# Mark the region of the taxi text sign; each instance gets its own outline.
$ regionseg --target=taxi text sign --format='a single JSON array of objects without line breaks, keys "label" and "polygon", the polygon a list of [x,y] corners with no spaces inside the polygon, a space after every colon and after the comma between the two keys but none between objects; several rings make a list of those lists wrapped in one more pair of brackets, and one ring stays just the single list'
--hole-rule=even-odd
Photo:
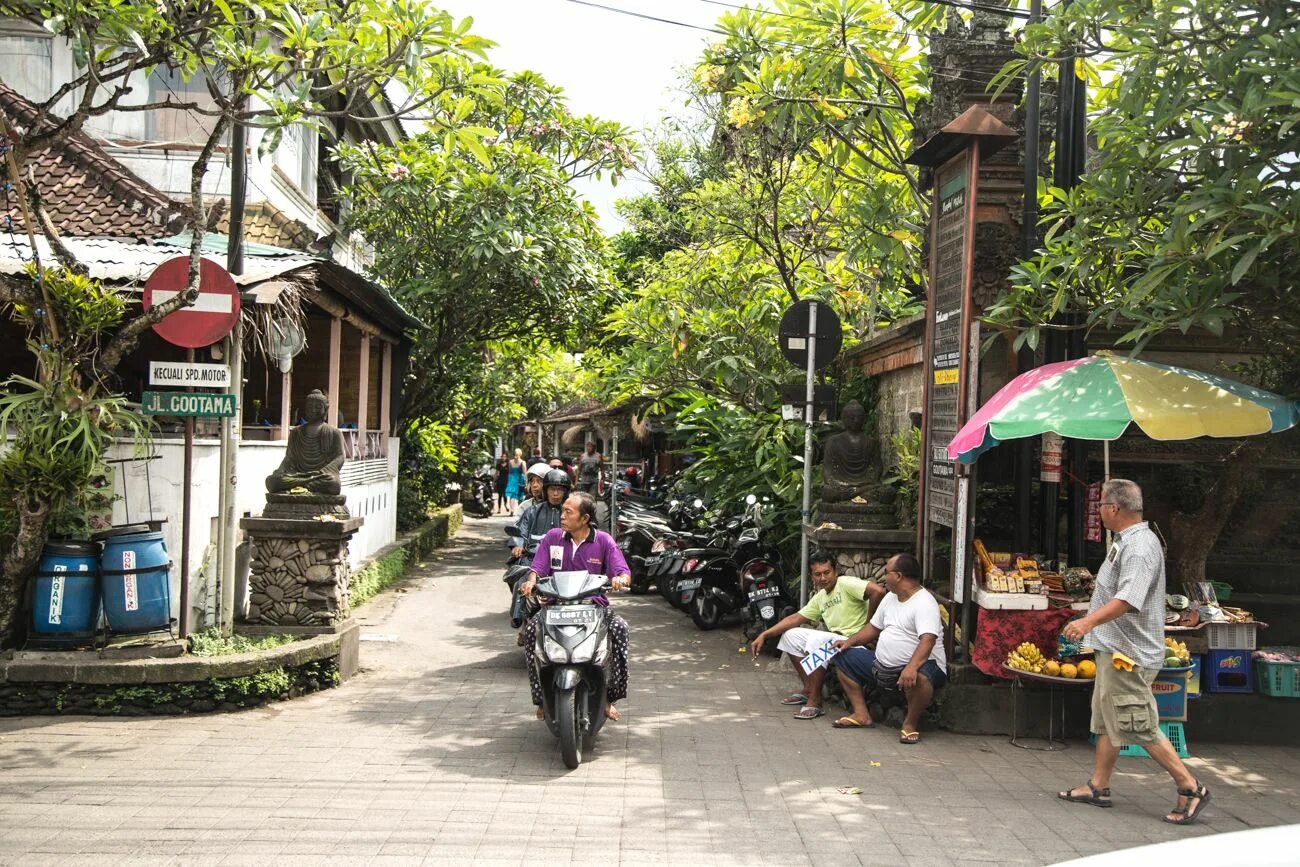
[{"label": "taxi text sign", "polygon": [[233,394],[211,394],[197,393],[144,391],[142,398],[142,412],[146,415],[212,417],[235,417],[235,402]]},{"label": "taxi text sign", "polygon": [[149,385],[161,386],[196,387],[207,388],[229,388],[231,383],[231,371],[229,365],[199,363],[151,361],[150,364]]}]

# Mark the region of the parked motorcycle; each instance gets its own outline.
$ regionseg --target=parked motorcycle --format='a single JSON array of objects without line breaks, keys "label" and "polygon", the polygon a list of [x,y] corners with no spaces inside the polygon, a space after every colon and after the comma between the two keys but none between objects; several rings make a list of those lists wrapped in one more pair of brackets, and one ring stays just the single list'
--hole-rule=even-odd
[{"label": "parked motorcycle", "polygon": [[493,481],[490,470],[485,468],[477,471],[471,479],[467,487],[462,489],[460,499],[465,514],[475,517],[484,518],[489,517],[493,514],[494,498],[494,492]]},{"label": "parked motorcycle", "polygon": [[544,718],[548,727],[559,739],[563,761],[569,769],[577,768],[586,752],[593,748],[595,738],[605,721],[609,655],[609,611],[591,601],[591,597],[602,594],[610,583],[607,576],[576,571],[558,573],[537,583],[534,592],[550,602],[543,607],[532,659],[542,688]]}]

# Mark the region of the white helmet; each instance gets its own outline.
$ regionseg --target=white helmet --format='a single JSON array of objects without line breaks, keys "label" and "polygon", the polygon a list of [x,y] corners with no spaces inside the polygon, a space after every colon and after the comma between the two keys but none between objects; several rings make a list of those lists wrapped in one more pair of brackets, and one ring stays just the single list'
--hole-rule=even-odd
[{"label": "white helmet", "polygon": [[544,479],[546,475],[552,468],[547,463],[539,462],[528,468],[526,476],[535,476],[540,479]]}]

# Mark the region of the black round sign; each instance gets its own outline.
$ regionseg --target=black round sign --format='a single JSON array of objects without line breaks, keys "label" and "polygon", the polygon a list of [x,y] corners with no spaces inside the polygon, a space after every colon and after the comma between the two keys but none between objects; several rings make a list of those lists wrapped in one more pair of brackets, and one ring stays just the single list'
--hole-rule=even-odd
[{"label": "black round sign", "polygon": [[800,369],[806,369],[809,332],[810,306],[817,304],[816,338],[814,368],[821,369],[831,363],[841,350],[843,341],[842,327],[839,318],[831,307],[824,302],[805,299],[792,305],[784,312],[779,325],[779,347],[785,358]]}]

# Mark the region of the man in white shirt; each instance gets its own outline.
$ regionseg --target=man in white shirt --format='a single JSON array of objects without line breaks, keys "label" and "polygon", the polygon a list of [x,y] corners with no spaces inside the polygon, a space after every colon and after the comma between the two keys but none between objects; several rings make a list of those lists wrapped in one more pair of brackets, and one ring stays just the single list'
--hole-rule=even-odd
[{"label": "man in white shirt", "polygon": [[[886,565],[885,580],[889,593],[880,603],[868,624],[852,636],[835,644],[840,652],[830,662],[854,710],[849,720],[858,725],[844,724],[841,728],[874,726],[865,701],[864,687],[903,690],[907,703],[905,720],[900,733],[900,742],[911,745],[919,742],[918,718],[931,702],[935,691],[946,683],[946,661],[941,639],[943,628],[938,602],[921,584],[920,564],[911,554],[897,554]],[[874,641],[876,645],[874,652],[861,646]]]}]

